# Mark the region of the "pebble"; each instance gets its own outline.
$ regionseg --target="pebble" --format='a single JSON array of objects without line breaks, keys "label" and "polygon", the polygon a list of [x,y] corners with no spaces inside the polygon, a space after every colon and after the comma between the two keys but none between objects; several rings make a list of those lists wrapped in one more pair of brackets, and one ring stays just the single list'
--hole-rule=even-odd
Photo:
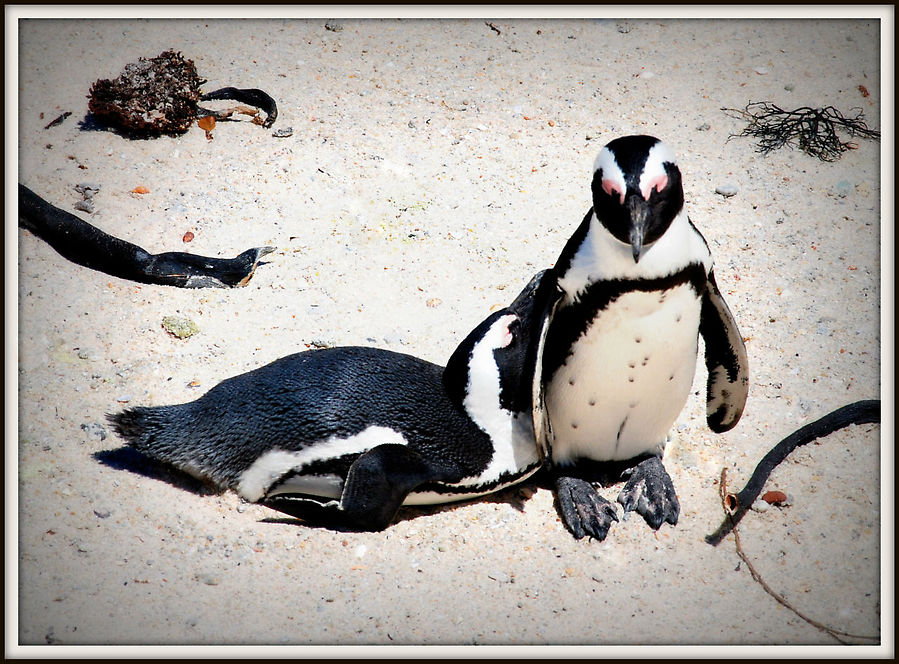
[{"label": "pebble", "polygon": [[107,432],[104,426],[96,421],[91,423],[85,423],[81,424],[81,429],[87,433],[91,437],[97,438],[101,441],[105,440],[107,436]]},{"label": "pebble", "polygon": [[699,125],[696,128],[697,131],[707,131],[710,129],[710,125],[707,123],[703,123]]},{"label": "pebble", "polygon": [[77,210],[92,214],[95,210],[93,202],[89,199],[85,199],[75,203],[73,207]]},{"label": "pebble", "polygon": [[850,182],[846,180],[842,180],[834,186],[834,191],[837,196],[841,198],[845,198],[851,193],[854,188]]},{"label": "pebble", "polygon": [[795,88],[795,84],[791,83],[789,83],[784,85],[784,90],[790,92],[792,92]]},{"label": "pebble", "polygon": [[512,579],[510,575],[504,572],[500,571],[491,571],[486,575],[490,578],[500,583],[511,583]]},{"label": "pebble", "polygon": [[182,339],[195,335],[199,332],[198,326],[190,319],[178,316],[167,316],[163,318],[162,327],[172,335]]},{"label": "pebble", "polygon": [[752,504],[751,508],[752,510],[760,513],[765,512],[769,510],[771,506],[764,500],[758,499]]},{"label": "pebble", "polygon": [[204,572],[196,574],[196,579],[204,584],[214,586],[220,584],[221,578],[219,574],[212,572]]},{"label": "pebble", "polygon": [[102,508],[93,510],[94,514],[100,519],[104,519],[108,518],[111,514],[110,510],[106,508]]},{"label": "pebble", "polygon": [[75,189],[79,194],[80,192],[85,199],[91,199],[100,189],[100,185],[94,183],[84,182],[75,185]]},{"label": "pebble", "polygon": [[276,138],[286,138],[292,136],[294,131],[292,127],[281,128],[276,130],[272,132],[272,136]]},{"label": "pebble", "polygon": [[733,184],[728,183],[716,187],[715,192],[725,197],[732,197],[738,193],[738,187]]}]

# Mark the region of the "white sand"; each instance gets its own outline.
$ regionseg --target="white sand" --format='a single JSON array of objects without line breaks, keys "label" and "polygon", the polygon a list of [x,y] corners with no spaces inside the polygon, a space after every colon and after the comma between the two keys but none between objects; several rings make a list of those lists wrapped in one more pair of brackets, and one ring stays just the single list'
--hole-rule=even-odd
[{"label": "white sand", "polygon": [[[848,402],[881,396],[881,271],[880,142],[865,140],[833,164],[787,149],[761,157],[750,138],[727,139],[745,126],[719,110],[767,99],[784,106],[862,107],[871,125],[880,128],[881,76],[879,21],[494,20],[500,35],[482,20],[341,20],[338,32],[318,20],[32,21],[19,24],[19,180],[56,205],[72,212],[79,181],[102,185],[90,223],[155,252],[175,249],[228,257],[254,245],[278,247],[243,290],[194,290],[138,285],[70,264],[32,234],[16,228],[7,236],[18,242],[18,457],[7,462],[18,466],[18,598],[8,644],[580,644],[835,644],[834,640],[775,602],[739,563],[732,536],[716,548],[703,541],[722,521],[717,482],[723,466],[738,490],[766,451],[790,431]],[[440,510],[412,511],[383,533],[355,534],[309,528],[231,495],[210,495],[182,477],[147,466],[145,474],[103,464],[93,454],[122,446],[105,424],[104,414],[129,405],[176,403],[195,398],[221,380],[318,342],[378,345],[443,363],[459,340],[495,306],[510,301],[534,272],[551,264],[589,207],[592,161],[604,142],[628,133],[651,133],[671,144],[679,155],[689,212],[714,251],[718,281],[748,341],[752,383],[746,415],[733,431],[716,436],[704,425],[704,365],[665,458],[683,506],[679,524],[653,533],[639,516],[615,525],[604,542],[575,541],[558,519],[551,491],[532,482],[487,499]],[[880,426],[850,427],[790,456],[768,482],[793,496],[793,506],[748,514],[740,527],[745,548],[768,583],[805,614],[846,632],[878,636],[883,612],[892,649],[892,587],[881,588],[881,489]],[[294,128],[286,140],[248,122],[219,123],[210,142],[198,128],[180,137],[133,142],[110,132],[80,130],[92,82],[118,75],[125,64],[170,48],[194,60],[207,90],[228,85],[266,89],[280,104],[276,128]],[[182,342],[161,329],[161,319],[173,313],[194,319],[201,333]],[[74,114],[59,127],[43,127],[66,109]],[[740,189],[731,199],[714,192],[727,182]],[[105,440],[81,428],[103,423]],[[621,485],[602,490],[613,500]]]}]

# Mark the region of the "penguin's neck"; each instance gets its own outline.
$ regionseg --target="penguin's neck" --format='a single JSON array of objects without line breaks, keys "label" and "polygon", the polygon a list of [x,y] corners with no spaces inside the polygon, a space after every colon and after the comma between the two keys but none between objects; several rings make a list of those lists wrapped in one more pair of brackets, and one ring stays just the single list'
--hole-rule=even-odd
[{"label": "penguin's neck", "polygon": [[535,469],[539,460],[532,416],[531,412],[513,412],[503,407],[500,399],[501,387],[500,373],[493,350],[489,344],[479,344],[473,349],[469,366],[469,377],[467,393],[463,401],[463,406],[469,418],[489,437],[493,450],[493,455],[486,469],[481,472],[481,478],[520,477],[522,471]]},{"label": "penguin's neck", "polygon": [[502,407],[500,399],[501,389],[501,377],[494,350],[499,347],[502,342],[499,335],[508,334],[506,326],[498,320],[480,342],[473,347],[468,364],[468,379],[463,406],[469,418],[494,441],[511,441],[513,413]]},{"label": "penguin's neck", "polygon": [[595,212],[583,222],[589,225],[581,242],[575,249],[567,267],[557,281],[565,293],[568,301],[576,300],[589,285],[600,281],[653,279],[673,274],[691,263],[700,263],[709,271],[712,266],[710,253],[702,236],[689,220],[686,212],[682,209],[659,239],[645,247],[639,261],[634,260],[631,246],[615,238],[600,222]]}]

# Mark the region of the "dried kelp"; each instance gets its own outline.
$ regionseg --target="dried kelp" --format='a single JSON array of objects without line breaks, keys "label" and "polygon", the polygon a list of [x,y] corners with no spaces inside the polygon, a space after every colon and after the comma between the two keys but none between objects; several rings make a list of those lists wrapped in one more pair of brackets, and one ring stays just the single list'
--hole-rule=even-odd
[{"label": "dried kelp", "polygon": [[801,107],[788,112],[769,101],[749,103],[744,109],[722,108],[729,116],[747,120],[749,124],[740,134],[734,134],[729,137],[750,136],[759,140],[757,151],[764,154],[785,146],[800,149],[810,155],[827,162],[835,161],[847,150],[857,148],[857,144],[850,141],[843,141],[838,135],[838,130],[848,134],[848,138],[880,138],[880,132],[869,128],[865,122],[862,110],[858,108],[852,109],[854,116],[848,117],[832,106],[821,108]]}]

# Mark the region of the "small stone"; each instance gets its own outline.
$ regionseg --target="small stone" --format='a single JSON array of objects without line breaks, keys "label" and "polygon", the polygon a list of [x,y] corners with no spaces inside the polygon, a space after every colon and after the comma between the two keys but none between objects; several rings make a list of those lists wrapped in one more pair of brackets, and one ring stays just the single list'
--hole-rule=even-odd
[{"label": "small stone", "polygon": [[90,199],[87,199],[76,202],[73,207],[77,210],[91,214],[96,210],[93,203]]},{"label": "small stone", "polygon": [[751,507],[752,510],[761,513],[768,511],[770,508],[769,504],[763,500],[759,499],[754,502]]},{"label": "small stone", "polygon": [[846,180],[842,180],[834,186],[834,192],[838,197],[843,198],[847,197],[851,193],[854,188],[850,182]]},{"label": "small stone", "polygon": [[276,138],[285,138],[289,137],[293,135],[293,127],[285,127],[275,130],[271,135]]},{"label": "small stone", "polygon": [[163,318],[162,327],[168,332],[174,336],[183,339],[191,337],[199,332],[199,328],[193,321],[187,318],[178,316],[167,316]]},{"label": "small stone", "polygon": [[101,441],[106,440],[107,434],[105,427],[101,424],[97,422],[90,423],[83,423],[80,428],[87,433],[91,437],[97,438]]},{"label": "small stone", "polygon": [[196,579],[202,583],[212,586],[218,585],[220,583],[221,579],[220,575],[216,573],[212,572],[205,572],[196,574]]},{"label": "small stone", "polygon": [[792,92],[795,88],[795,84],[791,83],[789,83],[784,85],[784,90],[790,92]]},{"label": "small stone", "polygon": [[728,183],[716,187],[715,192],[725,197],[730,197],[735,196],[738,192],[738,187],[733,184]]},{"label": "small stone", "polygon": [[75,190],[82,195],[85,199],[89,199],[93,197],[100,189],[100,185],[93,183],[84,182],[75,185]]},{"label": "small stone", "polygon": [[331,31],[335,32],[339,32],[343,30],[342,24],[336,21],[332,20],[328,20],[325,24],[325,29]]},{"label": "small stone", "polygon": [[697,131],[707,131],[710,129],[710,125],[707,123],[703,123],[699,125],[696,128]]},{"label": "small stone", "polygon": [[93,510],[94,514],[100,519],[104,519],[108,518],[111,514],[110,510],[106,508],[102,508]]}]

